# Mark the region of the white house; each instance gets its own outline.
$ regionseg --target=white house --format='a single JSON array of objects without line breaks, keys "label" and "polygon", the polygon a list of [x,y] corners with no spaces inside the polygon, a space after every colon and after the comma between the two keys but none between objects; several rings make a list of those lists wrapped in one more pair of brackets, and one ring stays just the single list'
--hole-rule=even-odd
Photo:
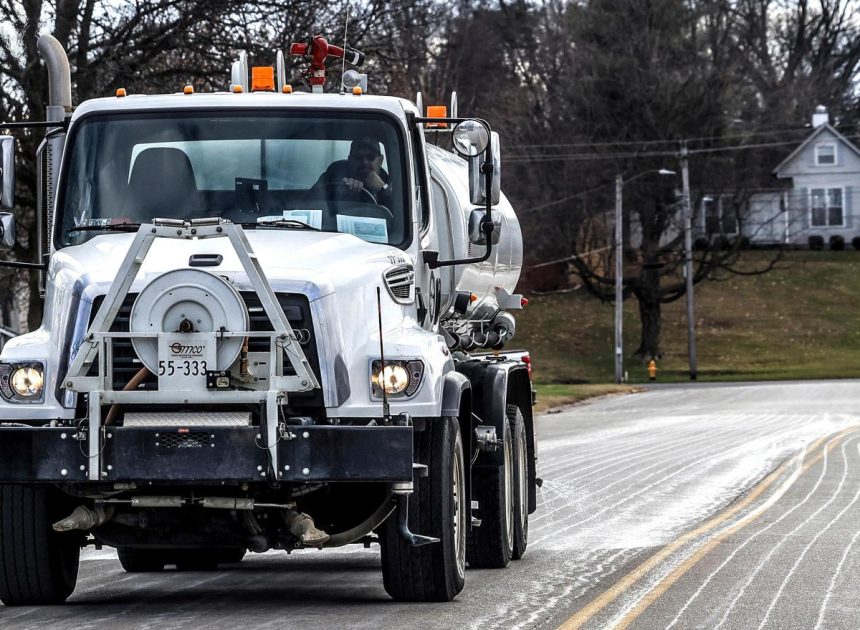
[{"label": "white house", "polygon": [[854,237],[860,237],[860,149],[831,125],[825,107],[818,106],[812,118],[813,133],[773,170],[773,175],[789,184],[769,190],[756,190],[739,210],[732,205],[737,202],[734,195],[713,195],[704,197],[698,216],[697,233],[702,236],[720,234],[732,237],[741,234],[757,245],[807,245],[811,236],[821,236],[826,244],[834,234],[842,236],[849,245]]}]

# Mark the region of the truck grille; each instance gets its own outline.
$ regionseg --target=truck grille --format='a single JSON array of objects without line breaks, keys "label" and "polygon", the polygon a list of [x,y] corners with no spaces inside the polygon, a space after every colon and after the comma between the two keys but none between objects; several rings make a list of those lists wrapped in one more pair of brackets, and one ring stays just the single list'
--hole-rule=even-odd
[{"label": "truck grille", "polygon": [[[276,297],[298,339],[315,375],[320,379],[320,371],[316,340],[314,334],[309,303],[306,297],[302,295],[279,293]],[[130,339],[114,339],[113,348],[113,375],[112,382],[114,390],[121,390],[143,366],[135,353]],[[256,292],[239,292],[249,311],[250,331],[272,331],[273,327],[261,304]],[[115,332],[128,332],[131,308],[137,296],[137,293],[129,293],[124,300],[110,331]],[[302,401],[307,404],[322,404],[321,390],[313,390],[305,393],[292,393],[290,397],[300,406]],[[266,338],[250,338],[249,343],[249,352],[268,352],[270,343]],[[97,296],[94,301],[90,316],[90,325],[103,302],[105,296]],[[149,375],[143,384],[143,389],[152,390],[157,389],[157,376]],[[285,365],[284,375],[294,375],[296,371],[289,365]],[[90,371],[89,375],[97,375],[97,367],[94,363]]]}]

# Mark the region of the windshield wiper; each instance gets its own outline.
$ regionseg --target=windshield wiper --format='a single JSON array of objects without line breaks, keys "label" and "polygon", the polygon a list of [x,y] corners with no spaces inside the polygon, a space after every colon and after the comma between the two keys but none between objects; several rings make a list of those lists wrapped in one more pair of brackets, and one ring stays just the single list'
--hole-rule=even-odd
[{"label": "windshield wiper", "polygon": [[98,225],[84,225],[74,227],[68,230],[68,233],[90,231],[108,231],[131,232],[136,232],[140,227],[140,223],[131,223],[127,222],[125,223]]},{"label": "windshield wiper", "polygon": [[275,228],[296,229],[306,229],[314,231],[323,231],[319,228],[317,228],[301,221],[293,219],[277,219],[279,220],[256,222],[247,222],[239,223],[237,224],[244,228],[252,228],[256,229],[261,227],[266,228],[271,227]]}]

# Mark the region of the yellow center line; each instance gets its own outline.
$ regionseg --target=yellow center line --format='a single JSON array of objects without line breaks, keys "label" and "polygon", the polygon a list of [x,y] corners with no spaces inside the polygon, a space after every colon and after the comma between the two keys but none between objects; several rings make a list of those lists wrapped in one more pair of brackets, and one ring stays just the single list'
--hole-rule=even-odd
[{"label": "yellow center line", "polygon": [[[812,443],[800,454],[785,462],[759,483],[741,500],[695,529],[681,536],[639,565],[610,588],[574,614],[560,626],[558,630],[575,630],[580,628],[629,589],[635,583],[688,542],[716,528],[734,516],[754,501],[778,479],[798,458],[803,460],[826,440],[827,435]],[[626,627],[669,587],[706,554],[715,545],[711,545],[702,554],[695,554],[655,586],[645,599],[644,599],[622,619],[619,627]],[[844,430],[836,435],[826,449],[831,451],[847,434],[859,430],[855,427]],[[824,449],[806,463],[798,474],[802,474],[823,457]],[[747,526],[752,520],[741,523]],[[720,539],[732,532],[722,534]]]}]

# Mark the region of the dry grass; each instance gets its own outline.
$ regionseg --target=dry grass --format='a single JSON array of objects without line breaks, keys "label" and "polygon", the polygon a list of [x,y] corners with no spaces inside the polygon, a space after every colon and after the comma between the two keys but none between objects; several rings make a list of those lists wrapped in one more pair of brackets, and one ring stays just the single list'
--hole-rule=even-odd
[{"label": "dry grass", "polygon": [[[696,313],[699,378],[705,380],[792,379],[860,377],[860,251],[822,252],[790,251],[780,269],[761,276],[732,276],[723,281],[706,283],[696,286]],[[517,345],[531,350],[536,382],[543,384],[560,383],[604,383],[614,381],[613,344],[613,305],[601,303],[582,290],[571,293],[545,296],[529,296],[530,304],[518,317]],[[684,380],[688,378],[685,303],[683,299],[663,307],[663,353],[658,380]],[[647,381],[644,366],[630,357],[640,341],[636,300],[624,304],[625,364],[631,383]],[[771,252],[748,252],[743,262],[750,269],[771,257]]]},{"label": "dry grass", "polygon": [[606,395],[625,394],[640,391],[637,387],[629,385],[601,384],[537,384],[537,401],[534,409],[536,413],[543,413],[550,409],[556,408],[580,402],[584,400]]}]

